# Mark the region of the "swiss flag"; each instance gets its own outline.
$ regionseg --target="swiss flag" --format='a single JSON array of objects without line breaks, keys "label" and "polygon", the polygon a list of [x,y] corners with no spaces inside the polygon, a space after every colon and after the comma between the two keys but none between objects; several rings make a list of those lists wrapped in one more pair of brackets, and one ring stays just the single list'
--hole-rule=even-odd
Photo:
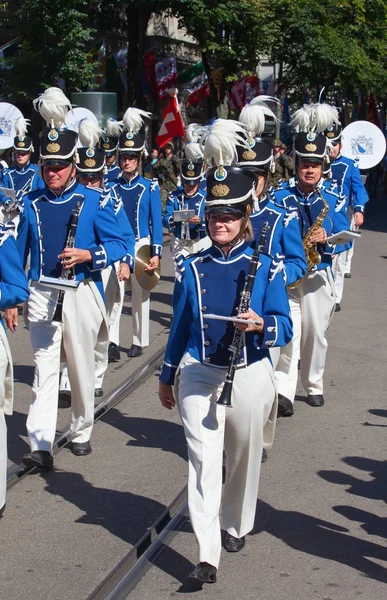
[{"label": "swiss flag", "polygon": [[180,113],[176,95],[175,93],[162,113],[162,123],[158,134],[155,141],[160,148],[175,137],[185,137],[185,133],[183,121]]}]

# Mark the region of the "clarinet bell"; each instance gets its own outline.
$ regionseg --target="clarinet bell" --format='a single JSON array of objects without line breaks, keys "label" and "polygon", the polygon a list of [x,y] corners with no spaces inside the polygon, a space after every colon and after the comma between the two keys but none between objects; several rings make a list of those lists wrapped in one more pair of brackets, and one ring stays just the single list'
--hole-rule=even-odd
[{"label": "clarinet bell", "polygon": [[221,393],[219,398],[216,403],[216,404],[221,405],[228,407],[232,407],[231,398],[232,389],[233,385],[233,382],[226,379]]}]

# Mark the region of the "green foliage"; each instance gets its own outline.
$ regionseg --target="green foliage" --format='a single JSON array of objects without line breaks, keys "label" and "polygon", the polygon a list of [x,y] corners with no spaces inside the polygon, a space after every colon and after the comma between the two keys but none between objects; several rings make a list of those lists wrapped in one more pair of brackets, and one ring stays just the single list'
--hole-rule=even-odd
[{"label": "green foliage", "polygon": [[315,92],[324,85],[332,91],[342,90],[349,97],[359,88],[367,92],[373,90],[381,99],[386,94],[387,88],[386,59],[387,55],[387,0],[343,0],[339,2],[332,0],[266,0],[264,25],[271,30],[272,40],[270,50],[272,60],[283,65],[282,83],[289,88],[298,90],[301,95],[306,86],[310,85]]},{"label": "green foliage", "polygon": [[12,66],[6,83],[8,92],[19,98],[31,98],[44,88],[55,84],[59,77],[64,79],[67,91],[81,90],[87,88],[94,78],[95,66],[88,62],[88,57],[85,50],[93,40],[93,31],[85,26],[88,2],[84,0],[68,0],[65,4],[60,0],[26,0],[19,13],[19,29],[23,41],[16,56],[10,61]]}]

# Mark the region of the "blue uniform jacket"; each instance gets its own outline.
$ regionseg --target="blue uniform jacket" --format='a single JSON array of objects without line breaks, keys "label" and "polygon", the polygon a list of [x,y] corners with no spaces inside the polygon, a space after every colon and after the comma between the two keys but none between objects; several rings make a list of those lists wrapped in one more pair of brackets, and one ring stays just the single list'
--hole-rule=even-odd
[{"label": "blue uniform jacket", "polygon": [[104,175],[104,180],[105,184],[109,183],[114,182],[118,179],[121,174],[121,170],[119,166],[118,166],[114,164],[110,167],[108,167],[107,172],[108,173]]},{"label": "blue uniform jacket", "polygon": [[73,210],[80,202],[81,208],[75,239],[75,247],[89,250],[92,256],[92,262],[75,265],[75,274],[78,281],[90,278],[94,280],[103,297],[103,289],[101,277],[101,270],[119,260],[127,255],[127,247],[108,195],[102,197],[100,190],[82,186],[74,180],[59,197],[47,188],[29,193],[20,219],[17,242],[20,255],[25,266],[29,249],[31,252],[31,263],[28,277],[32,280],[39,280],[42,275],[50,277],[61,277],[62,266],[58,256],[66,245],[68,225]]},{"label": "blue uniform jacket", "polygon": [[159,186],[157,180],[149,180],[140,176],[138,174],[128,183],[122,175],[110,188],[113,201],[118,202],[122,199],[123,206],[135,236],[136,241],[148,236],[151,236],[152,255],[161,257],[162,253],[162,244],[163,240],[162,225],[161,200]]},{"label": "blue uniform jacket", "polygon": [[362,181],[357,161],[339,155],[331,164],[332,180],[336,181],[339,188],[346,197],[346,207],[349,205],[353,206],[354,212],[360,212],[364,213],[365,205],[369,198],[367,191]]},{"label": "blue uniform jacket", "polygon": [[[222,316],[235,316],[238,312],[241,294],[249,268],[253,248],[247,243],[242,241],[225,257],[219,248],[213,246],[184,260],[180,270],[180,277],[176,280],[173,298],[173,318],[165,355],[165,360],[159,380],[167,384],[173,384],[177,368],[184,354],[188,351],[190,355],[202,363],[210,366],[227,369],[229,361],[229,347],[232,341],[234,330],[233,323],[225,321],[206,319],[205,315],[210,313]],[[269,256],[261,254],[251,300],[251,308],[265,320],[263,334],[246,333],[246,344],[242,349],[239,361],[240,367],[256,362],[269,355],[269,347],[286,345],[292,338],[292,326],[287,295],[282,274],[278,272]]]},{"label": "blue uniform jacket", "polygon": [[200,217],[202,219],[202,223],[198,225],[189,223],[190,240],[196,240],[206,237],[206,232],[204,215],[205,203],[205,194],[199,189],[197,193],[191,197],[186,196],[183,189],[181,188],[169,194],[166,204],[165,211],[162,222],[165,228],[169,229],[175,236],[177,238],[181,239],[181,222],[174,223],[173,216],[174,211],[182,210],[184,205],[188,205],[187,210],[195,210],[195,215]]},{"label": "blue uniform jacket", "polygon": [[267,242],[264,251],[278,262],[283,260],[284,266],[285,285],[289,285],[300,279],[305,275],[307,267],[305,257],[305,253],[300,230],[299,215],[299,210],[289,212],[285,209],[280,207],[266,197],[265,199],[259,201],[259,210],[254,212],[250,215],[250,219],[255,240],[259,241],[262,229],[265,222],[269,223],[269,229],[267,233]]},{"label": "blue uniform jacket", "polygon": [[120,227],[121,232],[126,242],[127,250],[127,255],[119,262],[126,262],[129,266],[132,273],[135,267],[135,240],[134,233],[124,209],[123,205],[122,200],[115,199],[114,201],[111,199],[113,203],[113,209]]},{"label": "blue uniform jacket", "polygon": [[[14,229],[13,223],[9,223],[4,225],[0,225],[0,310],[5,310],[25,301],[29,295],[28,284],[26,276],[22,266],[13,233]],[[0,321],[2,322],[0,314]]]},{"label": "blue uniform jacket", "polygon": [[[291,178],[287,183],[287,185],[271,192],[271,197],[275,203],[285,208],[291,212],[298,210],[299,214],[301,235],[304,236],[323,209],[323,204],[318,194],[313,191],[309,195],[305,196],[299,189],[294,178]],[[329,237],[329,235],[348,229],[348,222],[342,197],[340,193],[331,189],[332,187],[330,183],[322,180],[319,181],[318,186],[320,192],[329,205],[328,213],[322,225]],[[327,244],[318,244],[317,248],[322,258],[321,262],[316,269],[323,269],[331,266],[332,262],[332,254],[344,251],[344,247]]]},{"label": "blue uniform jacket", "polygon": [[[26,193],[44,188],[45,186],[43,179],[39,176],[39,167],[31,162],[22,169],[17,166],[7,169],[4,174],[1,186],[9,189],[13,189],[17,192],[23,191]],[[4,195],[0,192],[0,201],[3,202]]]}]

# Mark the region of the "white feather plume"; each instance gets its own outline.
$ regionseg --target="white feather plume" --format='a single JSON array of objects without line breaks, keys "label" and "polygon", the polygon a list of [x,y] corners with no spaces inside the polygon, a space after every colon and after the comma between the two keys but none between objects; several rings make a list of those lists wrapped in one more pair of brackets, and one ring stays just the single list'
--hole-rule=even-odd
[{"label": "white feather plume", "polygon": [[199,142],[203,149],[204,161],[211,166],[220,166],[218,165],[228,166],[232,165],[235,160],[237,152],[236,148],[237,144],[248,148],[248,144],[246,138],[246,129],[243,124],[234,120],[217,119],[211,125],[207,127]]},{"label": "white feather plume", "polygon": [[302,107],[295,112],[291,121],[290,120],[290,125],[294,131],[299,132],[308,132],[311,128],[311,114],[312,110],[311,105],[304,104]]},{"label": "white feather plume", "polygon": [[66,117],[71,107],[71,103],[60,88],[52,87],[45,90],[46,91],[33,101],[34,108],[39,112],[42,117],[46,122],[48,126],[54,126],[59,128],[64,125]]},{"label": "white feather plume", "polygon": [[185,154],[186,158],[191,160],[194,162],[203,158],[203,150],[199,143],[197,142],[188,142],[185,147]]},{"label": "white feather plume", "polygon": [[80,143],[84,147],[96,147],[100,138],[104,135],[103,131],[93,119],[85,118],[80,121],[78,134]]},{"label": "white feather plume", "polygon": [[186,138],[188,142],[198,142],[199,139],[203,134],[205,130],[204,126],[198,123],[190,123],[186,129]]},{"label": "white feather plume", "polygon": [[26,135],[27,131],[27,127],[31,124],[29,119],[25,119],[24,117],[21,117],[16,120],[14,125],[15,131],[17,136],[22,137]]},{"label": "white feather plume", "polygon": [[106,122],[105,131],[106,129],[106,134],[110,137],[115,136],[119,136],[122,130],[122,123],[117,121],[117,120],[112,118],[108,118]]},{"label": "white feather plume", "polygon": [[324,132],[327,128],[340,123],[337,109],[333,106],[326,103],[317,103],[311,105],[311,125],[316,132],[320,133]]},{"label": "white feather plume", "polygon": [[246,125],[249,135],[252,137],[260,136],[264,130],[266,117],[271,117],[278,120],[274,112],[269,107],[267,104],[268,101],[279,103],[279,99],[272,97],[263,95],[255,98],[243,108],[239,116],[239,121],[245,125]]},{"label": "white feather plume", "polygon": [[128,131],[136,133],[139,132],[144,124],[143,116],[149,118],[152,116],[152,113],[144,111],[140,109],[133,107],[129,107],[126,111],[123,116],[122,122],[124,126]]}]

